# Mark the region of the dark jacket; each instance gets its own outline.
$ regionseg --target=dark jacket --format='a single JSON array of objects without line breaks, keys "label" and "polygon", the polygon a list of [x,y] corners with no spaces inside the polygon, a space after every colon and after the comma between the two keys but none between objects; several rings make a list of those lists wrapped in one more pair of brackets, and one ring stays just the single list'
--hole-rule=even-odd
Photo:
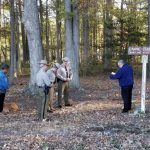
[{"label": "dark jacket", "polygon": [[110,75],[110,79],[114,80],[117,79],[119,80],[119,85],[122,87],[129,86],[134,84],[133,74],[133,70],[131,66],[127,64],[124,64],[121,69],[120,67],[119,69],[115,75]]}]

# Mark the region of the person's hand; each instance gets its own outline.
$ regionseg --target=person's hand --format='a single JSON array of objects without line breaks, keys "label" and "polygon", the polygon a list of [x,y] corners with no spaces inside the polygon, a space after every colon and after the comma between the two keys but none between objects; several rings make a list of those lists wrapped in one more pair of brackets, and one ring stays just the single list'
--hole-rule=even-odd
[{"label": "person's hand", "polygon": [[111,72],[111,75],[115,75],[116,73],[115,72]]},{"label": "person's hand", "polygon": [[66,77],[63,81],[68,81]]},{"label": "person's hand", "polygon": [[71,81],[71,78],[68,78],[68,81]]}]

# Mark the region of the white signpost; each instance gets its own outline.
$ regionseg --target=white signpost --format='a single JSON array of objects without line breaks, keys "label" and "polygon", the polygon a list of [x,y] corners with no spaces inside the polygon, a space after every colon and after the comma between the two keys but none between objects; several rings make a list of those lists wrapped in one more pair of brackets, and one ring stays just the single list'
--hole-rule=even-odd
[{"label": "white signpost", "polygon": [[148,62],[148,55],[142,55],[142,79],[141,94],[141,112],[144,112],[145,114],[145,102],[146,88],[146,69],[147,67],[146,66]]},{"label": "white signpost", "polygon": [[148,55],[150,55],[150,47],[129,47],[128,52],[129,55],[142,55],[142,78],[141,93],[141,112],[144,112],[145,114],[145,103],[146,87],[146,68],[147,68],[146,66],[148,62]]}]

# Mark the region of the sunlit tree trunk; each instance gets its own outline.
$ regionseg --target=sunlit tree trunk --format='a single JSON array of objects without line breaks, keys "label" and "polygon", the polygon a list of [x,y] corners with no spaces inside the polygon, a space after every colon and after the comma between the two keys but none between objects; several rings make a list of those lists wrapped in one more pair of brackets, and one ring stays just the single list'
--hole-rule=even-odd
[{"label": "sunlit tree trunk", "polygon": [[37,71],[38,73],[39,68],[39,64],[38,64],[43,57],[42,56],[42,46],[40,32],[39,19],[37,5],[37,1],[35,0],[24,0],[24,13],[23,20],[24,18],[24,23],[26,30],[28,42],[29,47],[30,59],[30,80],[29,87],[31,87],[32,88],[35,84],[35,78]]},{"label": "sunlit tree trunk", "polygon": [[15,73],[15,62],[16,58],[15,60],[16,55],[15,42],[15,24],[14,26],[15,22],[15,15],[14,4],[14,0],[10,0],[11,7],[10,10],[10,19],[11,33],[11,40],[10,55],[10,84],[12,84],[15,76],[14,77]]},{"label": "sunlit tree trunk", "polygon": [[[77,1],[65,0],[65,9],[66,15],[65,32],[65,38],[66,56],[70,58],[71,60],[71,65],[74,76],[72,81],[71,82],[71,86],[74,88],[78,88],[80,87],[79,80],[79,25],[78,10]],[[71,15],[72,13],[74,14],[73,16]]]}]

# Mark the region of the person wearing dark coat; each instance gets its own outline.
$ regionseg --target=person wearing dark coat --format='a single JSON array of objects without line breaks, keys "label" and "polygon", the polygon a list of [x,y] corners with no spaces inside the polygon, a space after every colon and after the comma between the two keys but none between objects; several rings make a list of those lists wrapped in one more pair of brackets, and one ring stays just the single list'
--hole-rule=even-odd
[{"label": "person wearing dark coat", "polygon": [[119,60],[118,62],[118,66],[119,68],[117,72],[116,73],[112,72],[110,76],[110,79],[114,80],[117,79],[119,80],[119,84],[121,88],[121,95],[124,103],[124,107],[122,111],[122,113],[125,113],[129,111],[130,109],[131,111],[132,105],[132,92],[134,81],[133,73],[133,69],[132,66],[129,65],[122,60]]}]

